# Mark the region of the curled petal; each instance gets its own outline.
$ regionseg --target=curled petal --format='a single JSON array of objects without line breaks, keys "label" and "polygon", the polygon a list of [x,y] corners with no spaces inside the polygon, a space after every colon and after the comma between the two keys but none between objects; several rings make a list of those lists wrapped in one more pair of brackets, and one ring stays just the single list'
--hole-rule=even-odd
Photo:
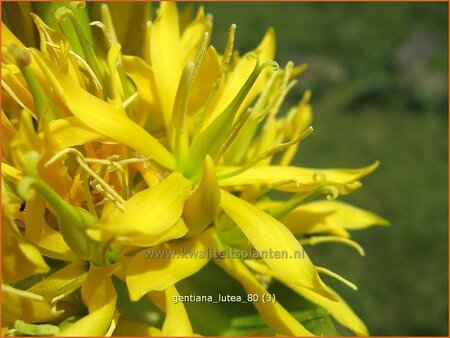
[{"label": "curled petal", "polygon": [[[295,285],[309,289],[331,299],[334,298],[319,277],[316,269],[292,233],[281,223],[263,211],[254,206],[249,203],[222,190],[221,201],[221,206],[228,215],[241,229],[244,234],[258,251],[264,254],[263,258],[269,266]],[[275,255],[269,255],[270,252],[287,253],[287,257],[275,257]],[[303,254],[299,259],[299,251]]]}]

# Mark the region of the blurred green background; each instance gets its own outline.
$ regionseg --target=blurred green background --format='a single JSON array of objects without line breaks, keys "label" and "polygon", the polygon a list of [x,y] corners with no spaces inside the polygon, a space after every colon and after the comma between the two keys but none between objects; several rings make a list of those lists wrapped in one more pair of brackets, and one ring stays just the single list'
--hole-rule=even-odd
[{"label": "blurred green background", "polygon": [[316,167],[359,167],[380,159],[382,165],[375,173],[366,178],[362,189],[342,199],[376,212],[391,221],[390,228],[378,227],[354,233],[354,237],[366,250],[366,257],[359,257],[351,249],[331,244],[308,248],[314,261],[322,266],[331,267],[357,284],[360,289],[355,292],[327,279],[348,301],[366,322],[372,335],[448,335],[448,94],[448,32],[448,3],[205,3],[206,10],[214,15],[213,43],[223,51],[227,29],[232,22],[237,24],[235,47],[243,53],[255,47],[268,27],[274,27],[277,34],[277,60],[282,66],[290,59],[296,64],[307,63],[310,67],[299,79],[299,83],[289,95],[291,105],[300,99],[304,89],[313,89],[314,133],[302,144],[295,164]]}]

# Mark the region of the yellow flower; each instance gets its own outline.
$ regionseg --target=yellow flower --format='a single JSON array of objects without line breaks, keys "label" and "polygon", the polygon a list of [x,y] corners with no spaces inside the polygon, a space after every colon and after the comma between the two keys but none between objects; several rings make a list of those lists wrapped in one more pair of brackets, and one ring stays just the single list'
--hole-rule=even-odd
[{"label": "yellow flower", "polygon": [[[253,301],[256,311],[268,327],[267,334],[302,336],[322,333],[310,329],[272,295],[263,279],[277,280],[304,299],[323,309],[358,335],[368,335],[366,326],[338,294],[324,283],[318,274],[327,274],[354,288],[353,284],[329,269],[315,266],[302,247],[332,241],[348,245],[363,254],[363,249],[349,238],[349,231],[387,223],[384,219],[369,212],[335,200],[340,194],[348,194],[361,187],[360,179],[376,169],[378,162],[360,169],[329,169],[303,168],[290,165],[299,143],[311,134],[312,113],[308,93],[284,115],[279,115],[281,103],[306,66],[295,67],[291,61],[282,69],[273,60],[275,49],[275,31],[269,29],[256,49],[242,56],[232,49],[236,25],[231,25],[225,50],[221,54],[211,45],[212,19],[201,7],[192,21],[189,8],[180,16],[174,2],[162,2],[151,20],[152,10],[141,3],[113,4],[76,3],[36,7],[42,17],[30,13],[40,37],[40,49],[24,46],[14,34],[15,24],[2,25],[2,83],[5,90],[2,106],[2,126],[4,133],[2,168],[2,212],[6,221],[3,237],[3,321],[10,334],[109,335],[192,335],[196,333],[219,334],[201,328],[181,299],[184,282],[214,263],[240,284],[247,294],[274,301]],[[272,197],[272,190],[285,191],[287,199],[277,200]],[[133,25],[145,29],[130,38]],[[259,254],[243,260],[242,256],[255,251]],[[87,25],[89,16],[100,19]],[[24,269],[17,270],[16,262],[21,262]],[[215,277],[211,276],[205,283],[214,283]],[[20,15],[10,8],[8,15]]]}]

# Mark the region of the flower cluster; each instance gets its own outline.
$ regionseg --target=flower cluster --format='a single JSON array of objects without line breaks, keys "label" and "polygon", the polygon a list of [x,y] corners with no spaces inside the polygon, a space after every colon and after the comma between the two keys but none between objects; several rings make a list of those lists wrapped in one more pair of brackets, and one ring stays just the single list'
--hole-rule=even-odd
[{"label": "flower cluster", "polygon": [[[281,115],[281,103],[305,68],[289,62],[282,68],[274,61],[275,43],[274,31],[269,29],[255,50],[241,56],[233,47],[236,25],[230,27],[224,52],[218,52],[210,43],[213,17],[200,8],[193,19],[191,6],[179,15],[175,2],[162,2],[154,14],[146,3],[73,3],[12,3],[6,8],[2,32],[2,313],[3,335],[192,335],[200,333],[191,318],[188,305],[176,300],[188,296],[179,292],[179,284],[213,263],[241,285],[247,294],[273,299],[268,289],[275,281],[292,290],[300,298],[317,305],[357,335],[368,335],[367,327],[336,292],[322,281],[320,274],[332,276],[352,287],[356,286],[331,270],[313,265],[303,247],[328,242],[340,242],[364,254],[363,248],[350,239],[349,231],[388,223],[372,213],[336,200],[337,196],[348,194],[361,187],[360,179],[373,171],[379,163],[356,169],[327,169],[305,168],[291,165],[300,142],[311,134],[312,112],[307,91],[298,104]],[[272,334],[295,336],[317,335],[277,301],[252,303]],[[261,253],[242,260],[245,255],[193,255],[197,252],[228,251]],[[266,252],[287,253],[282,258]],[[18,37],[28,39],[26,46]]]}]

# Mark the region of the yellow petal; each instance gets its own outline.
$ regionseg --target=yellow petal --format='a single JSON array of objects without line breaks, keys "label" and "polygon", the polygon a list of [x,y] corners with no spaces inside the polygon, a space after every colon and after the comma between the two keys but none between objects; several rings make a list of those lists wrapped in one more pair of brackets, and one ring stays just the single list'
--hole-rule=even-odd
[{"label": "yellow petal", "polygon": [[179,294],[175,287],[176,286],[171,286],[165,290],[166,300],[166,317],[162,329],[163,336],[193,336],[193,331],[186,310],[182,302],[174,302],[173,299],[179,297]]},{"label": "yellow petal", "polygon": [[[309,126],[311,125],[312,121],[312,110],[309,101],[311,94],[309,91],[306,91],[299,103],[293,110],[289,112],[286,121],[286,128],[290,128],[289,133],[291,139],[298,135]],[[295,144],[285,150],[280,160],[279,164],[284,165],[288,165],[292,160],[297,152],[298,144]]]},{"label": "yellow petal", "polygon": [[150,157],[162,165],[170,169],[174,167],[174,159],[171,153],[163,146],[151,135],[138,125],[127,117],[124,111],[90,94],[78,86],[67,75],[60,72],[52,65],[42,58],[37,51],[33,51],[33,55],[45,73],[48,80],[50,81],[59,97],[64,101],[71,112],[82,122],[86,124],[99,133],[118,142],[125,144],[143,154]]},{"label": "yellow petal", "polygon": [[[238,63],[235,67],[229,74],[225,85],[221,91],[221,94],[211,113],[209,120],[210,122],[223,111],[235,97],[244,84],[249,75],[251,74],[254,67],[254,61],[245,57],[240,58]],[[275,50],[275,37],[273,29],[269,29],[261,42],[253,52],[257,54],[261,63],[261,64],[273,58]],[[241,112],[245,110],[248,106],[262,90],[265,82],[267,81],[267,76],[259,78],[255,83],[247,95],[239,110]]]},{"label": "yellow petal", "polygon": [[15,73],[12,68],[17,66],[9,65],[2,65],[2,86],[21,107],[30,112],[35,116],[35,111],[34,102],[32,96],[28,90],[26,86],[20,79],[21,75],[19,73]]},{"label": "yellow petal", "polygon": [[325,200],[305,204],[298,207],[283,218],[282,221],[293,233],[298,234],[329,232],[333,232],[337,228],[345,230],[357,230],[366,228],[375,225],[381,225],[385,226],[389,224],[388,221],[373,213],[356,207],[346,203],[338,201],[326,201]]},{"label": "yellow petal", "polygon": [[2,162],[1,168],[2,170],[2,175],[5,175],[5,178],[9,181],[16,183],[23,177],[21,176],[23,176],[21,171],[14,167]]},{"label": "yellow petal", "polygon": [[183,65],[189,61],[193,61],[196,56],[205,32],[211,32],[212,24],[205,15],[203,7],[200,7],[197,14],[196,18],[186,27],[182,34],[180,41],[180,49],[182,54],[181,61]]},{"label": "yellow petal", "polygon": [[58,318],[61,314],[61,312],[56,310],[52,304],[44,299],[44,297],[22,290],[16,289],[8,285],[2,284],[2,321],[12,323],[19,319],[29,323],[38,323],[52,321]]},{"label": "yellow petal", "polygon": [[151,65],[153,69],[155,77],[159,96],[161,100],[163,115],[166,126],[169,126],[174,101],[182,71],[180,41],[178,14],[175,2],[161,2],[157,17],[152,27],[151,34]]},{"label": "yellow petal", "polygon": [[[62,33],[51,28],[38,16],[33,13],[30,14],[33,19],[39,34],[40,40],[40,50],[50,59],[57,63],[61,70],[69,74],[74,79],[80,82],[77,74],[79,71],[76,63],[68,62],[70,61],[69,52],[70,44],[67,39]],[[62,47],[60,48],[55,48],[54,46]]]},{"label": "yellow petal", "polygon": [[108,140],[108,138],[92,129],[81,122],[78,118],[72,116],[50,121],[46,130],[45,133],[55,144],[60,149],[81,145],[91,142],[103,142]]},{"label": "yellow petal", "polygon": [[[282,275],[293,284],[310,289],[327,297],[332,297],[318,275],[316,268],[305,253],[303,249],[294,236],[284,225],[263,211],[249,203],[222,190],[221,201],[222,208],[239,227],[258,252],[260,252],[264,260],[273,270]],[[285,257],[280,257],[284,253]],[[278,256],[274,256],[276,252]]]},{"label": "yellow petal", "polygon": [[206,101],[219,77],[220,71],[220,61],[216,51],[214,47],[210,46],[206,51],[200,64],[195,78],[192,86],[192,90],[189,99],[189,108],[188,112],[193,115]]},{"label": "yellow petal", "polygon": [[80,259],[68,246],[64,240],[60,232],[51,228],[47,225],[42,232],[41,237],[38,243],[39,248],[43,255],[48,257],[60,260],[73,261],[79,261]]},{"label": "yellow petal", "polygon": [[48,276],[43,280],[35,284],[26,291],[40,295],[47,300],[51,300],[62,295],[67,295],[77,290],[83,283],[87,275],[86,266],[82,263],[78,262],[76,263],[72,263],[62,268],[56,272]]},{"label": "yellow petal", "polygon": [[90,269],[81,290],[83,301],[88,308],[89,314],[62,331],[58,336],[104,336],[108,330],[113,320],[116,308],[116,303],[117,295],[111,280],[108,275],[111,273],[111,267],[103,267],[99,268],[91,265]]},{"label": "yellow petal", "polygon": [[[274,189],[292,192],[306,192],[314,190],[322,183],[317,174],[322,173],[326,178],[328,184],[334,185],[338,188],[339,192],[344,194],[353,191],[361,185],[357,180],[369,174],[377,168],[379,163],[377,162],[369,166],[357,169],[317,169],[286,166],[273,166],[253,167],[241,173],[231,177],[222,179],[219,182],[221,186],[263,185],[268,185],[287,180],[294,180],[298,182],[298,185],[293,183],[289,184],[275,186]],[[239,167],[222,167],[218,175],[236,170]]]},{"label": "yellow petal", "polygon": [[[285,309],[277,302],[276,303],[259,301],[257,302],[253,302],[253,304],[261,315],[269,327],[276,335],[291,336],[312,336],[314,335],[305,328]],[[245,288],[247,294],[257,294],[260,300],[263,299],[267,299],[268,293],[240,260],[234,259],[222,259],[214,261],[218,265],[234,278],[239,281],[241,285]]]},{"label": "yellow petal", "polygon": [[220,202],[220,190],[215,173],[215,169],[212,159],[208,156],[206,156],[202,179],[197,188],[186,201],[182,216],[187,225],[190,230],[188,236],[193,236],[204,230],[215,218],[217,214]]},{"label": "yellow petal", "polygon": [[[2,227],[2,251],[3,255],[2,260],[2,269],[3,281],[6,283],[11,283],[27,277],[31,275],[48,272],[50,268],[45,261],[37,248],[18,235],[13,232],[7,220]],[[4,214],[2,219],[7,219]]]},{"label": "yellow petal", "polygon": [[212,247],[214,239],[212,237],[211,231],[206,231],[194,238],[182,241],[171,242],[141,251],[132,258],[128,265],[126,280],[130,295],[130,299],[134,301],[138,300],[145,294],[151,291],[162,291],[173,285],[177,282],[195,273],[207,264],[209,260],[208,249]]},{"label": "yellow petal", "polygon": [[160,129],[164,125],[159,98],[157,93],[156,84],[152,68],[142,59],[134,56],[123,56],[123,66],[125,71],[134,83],[138,93],[138,99],[135,111],[135,120],[139,125],[143,125],[147,122],[148,130],[152,131]]},{"label": "yellow petal", "polygon": [[50,227],[45,220],[46,207],[45,200],[40,196],[36,196],[36,198],[27,202],[27,207],[25,211],[25,238],[35,245],[38,246],[43,255],[53,258],[63,260],[74,261],[81,260],[67,245],[60,232]]},{"label": "yellow petal", "polygon": [[331,301],[325,297],[322,296],[307,289],[296,286],[291,283],[287,282],[277,274],[270,269],[268,267],[254,261],[249,260],[245,263],[255,271],[259,273],[277,278],[301,296],[327,310],[337,321],[351,330],[359,336],[368,336],[369,334],[367,328],[360,318],[356,315],[346,302],[334,291],[330,289],[330,290],[338,301]]},{"label": "yellow petal", "polygon": [[43,229],[46,224],[45,218],[45,212],[46,208],[45,201],[42,196],[36,196],[34,200],[27,201],[27,206],[25,212],[25,238],[34,244],[38,243],[42,233]]},{"label": "yellow petal", "polygon": [[116,107],[120,108],[122,104],[121,98],[123,95],[123,90],[121,81],[119,75],[117,71],[118,62],[121,57],[121,45],[118,43],[114,43],[111,47],[108,52],[108,65],[110,76],[110,80],[112,88],[113,100]]},{"label": "yellow petal", "polygon": [[[1,36],[2,46],[15,45],[22,50],[26,48],[26,47],[9,29],[2,21],[1,26]],[[42,84],[44,78],[43,74],[40,68],[36,62],[33,59],[29,66],[32,72],[40,81]],[[2,58],[3,62],[9,60],[13,60],[9,52],[4,53],[2,49]]]},{"label": "yellow petal", "polygon": [[[178,221],[162,233],[156,233],[148,235],[144,234],[140,235],[120,236],[115,238],[116,242],[121,244],[128,245],[136,247],[152,247],[171,240],[178,239],[186,235],[189,230],[183,220],[180,218]],[[95,229],[91,229],[87,231],[91,237],[100,241],[103,239],[106,242],[110,237],[107,233],[103,238],[102,234]]]},{"label": "yellow petal", "polygon": [[309,245],[314,245],[322,243],[326,243],[330,242],[341,243],[350,247],[356,250],[361,256],[365,256],[365,253],[363,248],[356,242],[350,239],[336,236],[311,236],[306,238],[303,240],[299,240],[302,245],[308,244]]},{"label": "yellow petal", "polygon": [[190,191],[190,182],[178,173],[174,172],[159,184],[153,187],[148,188],[134,195],[124,203],[124,212],[116,208],[102,216],[102,220],[104,224],[102,229],[113,234],[118,235],[145,234],[143,235],[162,235],[168,229],[175,224],[181,215],[184,203]]}]

